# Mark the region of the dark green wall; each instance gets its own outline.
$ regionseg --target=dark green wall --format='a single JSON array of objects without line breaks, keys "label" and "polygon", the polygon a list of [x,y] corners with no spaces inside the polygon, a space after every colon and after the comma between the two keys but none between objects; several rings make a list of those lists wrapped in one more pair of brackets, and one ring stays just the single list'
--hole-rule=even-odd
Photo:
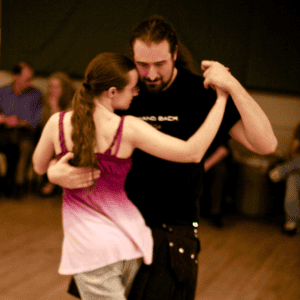
[{"label": "dark green wall", "polygon": [[1,69],[10,69],[15,62],[24,59],[33,63],[38,74],[47,75],[56,70],[62,70],[74,77],[82,77],[86,66],[95,55],[103,51],[111,51],[123,53],[132,28],[141,21],[153,14],[159,14],[173,24],[181,40],[190,50],[198,64],[204,59],[217,60],[230,67],[231,72],[248,88],[300,93],[299,9],[296,1],[270,0],[239,0],[220,1],[212,0],[166,0],[160,1],[118,0],[112,1],[90,0],[67,1],[39,0],[2,0],[2,30]]}]

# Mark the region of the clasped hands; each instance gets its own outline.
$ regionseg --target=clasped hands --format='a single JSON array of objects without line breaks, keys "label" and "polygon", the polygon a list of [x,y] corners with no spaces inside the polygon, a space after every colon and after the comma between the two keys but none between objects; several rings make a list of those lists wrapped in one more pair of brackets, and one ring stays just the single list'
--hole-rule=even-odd
[{"label": "clasped hands", "polygon": [[25,126],[27,122],[25,121],[19,120],[15,115],[7,116],[3,114],[0,113],[0,124],[4,124],[7,128],[13,128],[18,127]]},{"label": "clasped hands", "polygon": [[231,86],[235,83],[235,79],[231,74],[230,70],[219,62],[213,61],[203,60],[201,64],[201,68],[204,72],[203,71],[204,82],[204,86],[207,90],[210,87],[215,90],[216,90],[218,94],[221,92],[230,94]]}]

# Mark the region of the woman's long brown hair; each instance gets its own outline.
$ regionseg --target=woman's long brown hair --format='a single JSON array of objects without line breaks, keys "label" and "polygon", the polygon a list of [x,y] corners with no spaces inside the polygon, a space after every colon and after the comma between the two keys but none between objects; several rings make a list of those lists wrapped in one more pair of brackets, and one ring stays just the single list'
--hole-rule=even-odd
[{"label": "woman's long brown hair", "polygon": [[110,53],[106,52],[98,55],[91,61],[86,70],[85,75],[85,80],[82,86],[77,91],[73,99],[73,114],[71,119],[72,129],[72,135],[74,158],[71,163],[75,166],[90,167],[93,169],[98,167],[98,160],[94,153],[96,143],[95,126],[93,115],[95,110],[95,99],[110,88],[114,87],[119,91],[123,90],[125,86],[129,83],[129,77],[128,72],[135,68],[134,63],[126,57],[117,53]]}]

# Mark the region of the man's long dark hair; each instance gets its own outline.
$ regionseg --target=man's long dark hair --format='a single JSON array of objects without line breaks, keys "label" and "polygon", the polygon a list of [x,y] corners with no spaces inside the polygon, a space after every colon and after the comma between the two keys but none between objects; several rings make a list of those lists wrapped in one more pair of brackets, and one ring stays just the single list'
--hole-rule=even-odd
[{"label": "man's long dark hair", "polygon": [[174,65],[178,68],[182,68],[192,73],[199,75],[199,69],[196,65],[194,60],[190,52],[179,40],[175,31],[172,26],[165,21],[161,16],[154,15],[152,16],[135,27],[132,32],[130,38],[129,45],[127,45],[126,54],[133,58],[133,48],[134,42],[138,39],[146,43],[153,43],[157,44],[167,39],[170,47],[170,52],[173,57],[176,50],[178,49],[177,55],[177,59]]}]

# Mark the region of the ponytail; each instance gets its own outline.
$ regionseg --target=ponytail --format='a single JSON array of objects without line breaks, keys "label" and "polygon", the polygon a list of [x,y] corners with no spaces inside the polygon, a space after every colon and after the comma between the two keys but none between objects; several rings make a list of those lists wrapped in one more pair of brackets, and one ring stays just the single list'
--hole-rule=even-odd
[{"label": "ponytail", "polygon": [[96,145],[95,129],[95,125],[93,117],[95,106],[92,95],[89,92],[84,86],[82,86],[76,93],[73,99],[73,114],[71,120],[72,128],[72,136],[74,157],[71,163],[75,166],[82,167],[86,167],[97,168],[98,164],[98,160],[94,153],[95,143]]},{"label": "ponytail", "polygon": [[73,99],[73,114],[71,119],[72,129],[72,137],[74,157],[71,162],[74,166],[98,168],[98,160],[94,152],[96,144],[96,130],[93,116],[95,109],[95,98],[99,96],[111,87],[115,87],[119,90],[122,90],[129,82],[128,72],[135,68],[134,63],[126,57],[116,53],[110,53],[101,53],[94,58],[89,64],[85,73],[85,81],[75,95]]}]

